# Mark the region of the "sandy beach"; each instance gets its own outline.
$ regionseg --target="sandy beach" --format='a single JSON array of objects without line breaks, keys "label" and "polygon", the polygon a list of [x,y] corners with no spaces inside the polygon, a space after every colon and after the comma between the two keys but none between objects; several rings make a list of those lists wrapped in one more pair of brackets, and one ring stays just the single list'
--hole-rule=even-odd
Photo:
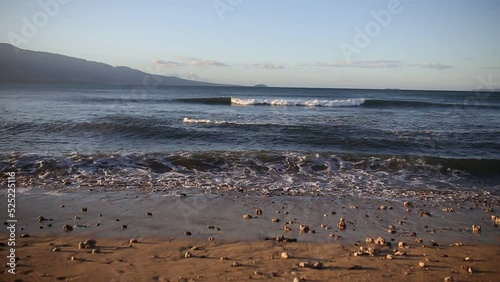
[{"label": "sandy beach", "polygon": [[[465,201],[431,203],[423,201],[385,200],[350,198],[245,195],[241,194],[175,194],[147,193],[139,191],[56,191],[37,189],[19,188],[17,196],[16,255],[16,275],[10,274],[7,266],[1,276],[2,281],[227,281],[235,280],[288,281],[382,281],[389,279],[396,281],[496,281],[500,256],[500,235],[497,223],[493,218],[498,210],[497,203]],[[2,232],[0,242],[7,244],[9,236]],[[7,201],[4,193],[0,198],[3,210]],[[79,243],[87,240],[97,241],[85,247]],[[0,249],[4,255],[10,250],[4,244]],[[342,217],[345,224],[344,230],[337,225]],[[480,232],[473,232],[472,225],[480,225]],[[72,231],[63,231],[63,225],[71,226]],[[385,242],[375,242],[381,236]]]}]

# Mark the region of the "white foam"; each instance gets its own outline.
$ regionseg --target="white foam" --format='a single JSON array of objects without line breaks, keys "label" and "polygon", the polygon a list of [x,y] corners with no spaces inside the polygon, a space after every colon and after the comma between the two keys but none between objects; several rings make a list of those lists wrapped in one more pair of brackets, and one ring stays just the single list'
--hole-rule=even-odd
[{"label": "white foam", "polygon": [[353,106],[357,106],[361,105],[365,102],[365,98],[347,99],[323,100],[316,99],[310,100],[304,100],[296,99],[298,100],[282,99],[251,99],[235,98],[231,98],[231,103],[235,105],[260,105],[283,106],[291,106],[324,107],[332,107]]},{"label": "white foam", "polygon": [[183,120],[184,123],[212,123],[212,121],[208,119],[192,119],[185,117]]}]

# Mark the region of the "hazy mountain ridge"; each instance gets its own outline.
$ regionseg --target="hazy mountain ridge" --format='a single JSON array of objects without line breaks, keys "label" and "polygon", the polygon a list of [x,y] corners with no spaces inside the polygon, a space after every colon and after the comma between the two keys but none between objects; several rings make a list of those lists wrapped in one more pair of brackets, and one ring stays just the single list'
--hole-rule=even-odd
[{"label": "hazy mountain ridge", "polygon": [[[53,83],[79,83],[102,84],[125,85],[143,85],[145,80],[150,74],[138,70],[123,66],[114,67],[103,63],[90,61],[63,55],[44,52],[26,50],[20,49],[12,45],[4,43],[0,43],[0,82],[13,82],[26,83],[30,82]],[[146,83],[152,86],[157,83],[164,86],[223,86],[220,84],[216,84],[183,79],[177,77],[154,75],[155,79],[149,79]]]}]

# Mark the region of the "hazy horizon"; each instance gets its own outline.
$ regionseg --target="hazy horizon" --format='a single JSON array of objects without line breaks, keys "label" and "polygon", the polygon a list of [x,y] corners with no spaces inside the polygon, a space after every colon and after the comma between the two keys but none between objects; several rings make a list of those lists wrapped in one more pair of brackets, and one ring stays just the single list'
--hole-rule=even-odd
[{"label": "hazy horizon", "polygon": [[130,67],[149,73],[222,84],[245,85],[265,84],[269,86],[282,87],[405,89],[463,90],[500,88],[500,24],[500,1],[413,1],[407,0],[314,2],[298,1],[247,1],[243,0],[187,1],[156,1],[145,3],[126,1],[84,1],[43,0],[39,1],[12,1],[0,3],[0,42],[12,44],[22,49],[60,54],[113,65]]}]

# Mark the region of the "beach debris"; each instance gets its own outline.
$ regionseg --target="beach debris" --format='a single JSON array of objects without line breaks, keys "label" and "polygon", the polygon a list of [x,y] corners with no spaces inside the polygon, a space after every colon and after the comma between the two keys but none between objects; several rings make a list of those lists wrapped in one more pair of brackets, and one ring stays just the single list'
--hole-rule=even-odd
[{"label": "beach debris", "polygon": [[479,225],[472,225],[472,232],[475,233],[480,233],[481,231],[481,226]]},{"label": "beach debris", "polygon": [[187,236],[191,236],[193,234],[189,231],[186,231],[184,234]]},{"label": "beach debris", "polygon": [[187,251],[184,255],[184,258],[191,258],[192,256],[191,252]]},{"label": "beach debris", "polygon": [[28,234],[21,234],[20,237],[23,238],[28,238],[31,236]]},{"label": "beach debris", "polygon": [[291,231],[291,228],[288,226],[284,226],[284,228],[283,228],[285,232],[287,232]]},{"label": "beach debris", "polygon": [[79,242],[78,247],[78,249],[84,249],[85,247],[85,243],[83,242]]},{"label": "beach debris", "polygon": [[422,210],[420,210],[416,213],[420,216],[423,217],[423,216],[427,216],[429,217],[431,216],[430,212]]},{"label": "beach debris", "polygon": [[282,258],[287,259],[290,257],[288,253],[286,252],[282,252],[281,255]]},{"label": "beach debris", "polygon": [[309,232],[310,229],[309,226],[305,225],[306,224],[301,224],[299,227],[301,233],[305,233]]},{"label": "beach debris", "polygon": [[376,254],[376,250],[373,248],[368,248],[360,247],[360,251],[361,250],[365,253],[371,256],[374,256]]},{"label": "beach debris", "polygon": [[459,247],[457,246],[462,246],[465,245],[461,242],[456,242],[452,245]]},{"label": "beach debris", "polygon": [[426,266],[425,262],[419,262],[419,266],[423,268],[426,267]]},{"label": "beach debris", "polygon": [[464,260],[467,261],[472,261],[474,260],[470,257],[465,257]]},{"label": "beach debris", "polygon": [[82,207],[82,212],[87,212],[87,207]]},{"label": "beach debris", "polygon": [[66,225],[68,224],[64,225],[63,226],[63,230],[66,231],[72,231],[73,229],[74,228],[70,225]]},{"label": "beach debris", "polygon": [[304,268],[310,268],[310,263],[306,261],[302,262],[299,262],[299,267]]},{"label": "beach debris", "polygon": [[358,207],[359,206],[353,205],[348,206],[352,209],[358,209]]},{"label": "beach debris", "polygon": [[219,259],[221,260],[227,260],[229,258],[224,256]]},{"label": "beach debris", "polygon": [[42,216],[39,216],[38,219],[39,222],[42,222],[48,220]]},{"label": "beach debris", "polygon": [[265,237],[264,240],[274,240],[280,242],[297,242],[297,239],[295,238],[288,238],[282,235],[275,238],[267,237]]},{"label": "beach debris", "polygon": [[465,270],[469,273],[472,274],[474,271],[472,267],[462,266],[460,267]]},{"label": "beach debris", "polygon": [[404,242],[398,242],[398,247],[401,248],[408,248],[407,244]]},{"label": "beach debris", "polygon": [[259,208],[258,207],[255,211],[255,214],[258,215],[262,215],[262,210]]},{"label": "beach debris", "polygon": [[393,255],[389,254],[387,254],[386,259],[391,260],[393,259]]},{"label": "beach debris", "polygon": [[401,251],[397,250],[399,251],[394,252],[394,256],[406,256],[407,255],[406,252]]},{"label": "beach debris", "polygon": [[444,281],[447,282],[452,282],[453,280],[451,276],[448,276],[444,278]]},{"label": "beach debris", "polygon": [[235,261],[236,262],[234,262],[230,265],[233,267],[238,267],[242,265],[240,263]]},{"label": "beach debris", "polygon": [[74,256],[71,256],[70,260],[73,261],[79,260]]},{"label": "beach debris", "polygon": [[215,229],[215,226],[211,225],[207,226],[208,229]]},{"label": "beach debris", "polygon": [[280,219],[278,218],[274,218],[272,219],[271,220],[271,221],[276,223],[280,222]]},{"label": "beach debris", "polygon": [[422,238],[419,238],[415,239],[415,242],[418,243],[422,243],[423,241],[423,239]]},{"label": "beach debris", "polygon": [[52,249],[52,252],[59,252],[62,250],[58,247],[56,247]]},{"label": "beach debris", "polygon": [[245,219],[252,219],[252,216],[249,214],[244,214],[243,217]]},{"label": "beach debris", "polygon": [[323,264],[321,262],[317,261],[315,261],[312,265],[312,267],[310,268],[317,269],[321,269],[323,268]]},{"label": "beach debris", "polygon": [[489,213],[493,212],[493,209],[492,208],[486,208],[483,210],[487,213]]},{"label": "beach debris", "polygon": [[393,229],[389,229],[387,230],[389,234],[394,234],[396,231]]},{"label": "beach debris", "polygon": [[80,220],[82,218],[78,216],[75,216],[74,219],[76,220]]},{"label": "beach debris", "polygon": [[199,247],[195,246],[193,246],[189,249],[193,251],[199,250]]},{"label": "beach debris", "polygon": [[403,204],[404,207],[412,207],[413,205],[411,202],[407,201],[406,200]]},{"label": "beach debris", "polygon": [[379,237],[375,240],[375,244],[380,245],[386,245],[386,242],[384,238],[383,237]]},{"label": "beach debris", "polygon": [[129,241],[130,244],[137,243],[138,243],[138,240],[135,238],[131,239]]},{"label": "beach debris", "polygon": [[151,217],[152,216],[154,215],[150,212],[147,212],[146,215],[147,216]]},{"label": "beach debris", "polygon": [[443,208],[442,211],[445,212],[454,212],[454,209],[450,207],[446,208]]},{"label": "beach debris", "polygon": [[339,223],[337,225],[340,230],[344,230],[346,229],[346,225],[345,220],[344,218],[340,218],[339,221]]},{"label": "beach debris", "polygon": [[129,227],[126,225],[122,225],[122,229],[127,229]]},{"label": "beach debris", "polygon": [[295,277],[293,281],[294,282],[300,282],[301,280],[297,277]]},{"label": "beach debris", "polygon": [[66,205],[61,205],[60,208],[64,208],[65,206]]},{"label": "beach debris", "polygon": [[97,243],[96,240],[90,239],[87,240],[83,242],[85,244],[85,248],[90,249],[90,248],[94,248],[95,247]]},{"label": "beach debris", "polygon": [[210,241],[214,241],[215,240],[214,237],[208,237],[209,242]]},{"label": "beach debris", "polygon": [[387,206],[383,205],[381,206],[377,209],[383,210],[387,210]]},{"label": "beach debris", "polygon": [[500,225],[500,216],[492,216],[492,218],[495,222],[495,224]]},{"label": "beach debris", "polygon": [[99,249],[93,249],[92,251],[92,255],[93,254],[101,253],[101,250]]},{"label": "beach debris", "polygon": [[373,238],[369,237],[368,236],[365,240],[366,243],[374,243],[374,242]]}]

